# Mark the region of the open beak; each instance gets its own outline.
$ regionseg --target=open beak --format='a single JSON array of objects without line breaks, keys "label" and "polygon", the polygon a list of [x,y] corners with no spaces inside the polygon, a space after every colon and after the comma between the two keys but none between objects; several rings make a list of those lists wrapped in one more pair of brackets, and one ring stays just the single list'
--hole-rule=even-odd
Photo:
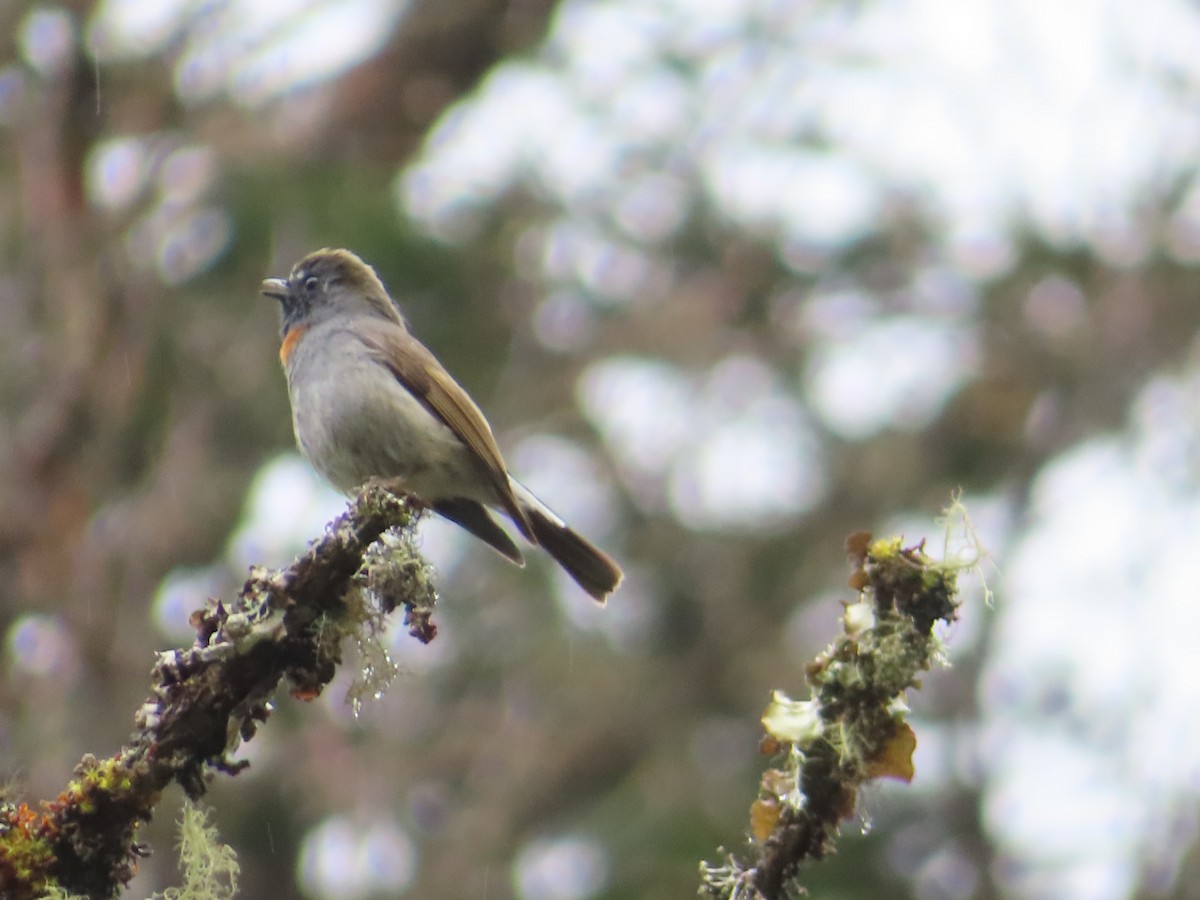
[{"label": "open beak", "polygon": [[289,290],[289,284],[287,280],[280,278],[268,278],[263,281],[260,289],[260,293],[265,296],[271,297],[282,302],[288,296]]}]

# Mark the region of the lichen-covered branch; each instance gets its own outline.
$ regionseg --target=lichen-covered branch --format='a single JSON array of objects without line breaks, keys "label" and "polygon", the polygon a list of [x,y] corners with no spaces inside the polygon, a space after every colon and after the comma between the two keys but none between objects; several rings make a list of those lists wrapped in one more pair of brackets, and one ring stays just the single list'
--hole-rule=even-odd
[{"label": "lichen-covered branch", "polygon": [[0,895],[11,900],[40,897],[52,889],[93,898],[113,897],[132,876],[136,859],[147,851],[136,843],[137,827],[150,818],[163,790],[175,781],[194,799],[204,792],[207,777],[215,770],[234,774],[246,764],[231,761],[230,754],[268,718],[270,697],[285,678],[294,696],[315,697],[333,677],[346,636],[362,637],[398,606],[404,606],[410,633],[426,643],[436,635],[430,616],[435,598],[426,566],[411,545],[411,533],[419,514],[419,506],[379,485],[369,485],[299,560],[280,571],[254,570],[235,600],[193,615],[198,640],[190,649],[162,652],[154,665],[150,695],[135,716],[136,729],[127,745],[109,759],[84,758],[69,785],[57,798],[35,809],[26,804],[0,803]]},{"label": "lichen-covered branch", "polygon": [[804,893],[798,877],[803,862],[820,860],[832,850],[840,823],[855,814],[859,788],[872,778],[889,777],[911,780],[915,735],[905,719],[904,694],[936,658],[938,642],[932,631],[935,621],[951,622],[957,614],[956,576],[961,567],[935,563],[919,547],[904,547],[899,539],[872,541],[869,534],[855,534],[846,543],[855,568],[850,581],[859,596],[843,613],[844,634],[807,667],[811,697],[798,702],[777,691],[763,716],[764,751],[781,759],[778,765],[764,772],[758,797],[751,808],[751,830],[755,856],[749,864],[728,853],[721,865],[701,864],[701,893],[726,900],[775,900]]}]

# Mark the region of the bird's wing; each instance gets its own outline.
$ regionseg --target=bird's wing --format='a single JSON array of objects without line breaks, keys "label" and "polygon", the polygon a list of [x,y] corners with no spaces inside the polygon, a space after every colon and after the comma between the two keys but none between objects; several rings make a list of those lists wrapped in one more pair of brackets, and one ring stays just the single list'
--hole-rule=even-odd
[{"label": "bird's wing", "polygon": [[532,543],[536,543],[530,523],[513,492],[506,467],[492,432],[484,416],[466,392],[424,346],[403,328],[372,319],[369,329],[356,322],[349,329],[371,352],[378,361],[435,416],[445,424],[469,449],[495,488],[498,501],[520,531]]}]

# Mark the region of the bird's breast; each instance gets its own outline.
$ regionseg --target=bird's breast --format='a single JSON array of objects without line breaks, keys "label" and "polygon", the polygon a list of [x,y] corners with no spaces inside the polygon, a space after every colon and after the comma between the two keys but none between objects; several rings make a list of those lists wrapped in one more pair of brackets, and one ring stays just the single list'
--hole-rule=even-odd
[{"label": "bird's breast", "polygon": [[386,368],[378,363],[352,335],[311,335],[292,350],[287,367],[294,428],[298,444],[313,466],[337,489],[349,493],[371,478],[402,479],[407,489],[429,501],[443,497],[464,496],[490,503],[492,490],[464,443]]}]

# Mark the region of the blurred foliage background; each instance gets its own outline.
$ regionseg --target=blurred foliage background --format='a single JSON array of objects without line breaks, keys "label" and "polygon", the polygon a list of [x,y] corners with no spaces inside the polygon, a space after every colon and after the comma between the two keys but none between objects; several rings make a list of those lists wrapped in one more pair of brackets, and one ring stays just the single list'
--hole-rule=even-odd
[{"label": "blurred foliage background", "polygon": [[[772,0],[271,0],[82,0],[0,5],[0,769],[26,798],[55,796],[83,753],[111,754],[130,730],[154,651],[188,639],[187,612],[236,588],[250,564],[285,564],[341,506],[294,455],[272,305],[256,287],[317,246],[348,246],[374,264],[424,340],[487,411],[516,474],[627,566],[628,582],[603,612],[538,559],[520,572],[438,522],[424,530],[442,590],[439,640],[419,648],[400,631],[390,643],[407,674],[355,717],[341,681],[312,705],[281,698],[277,714],[246,749],[250,770],[212,783],[216,822],[242,859],[245,897],[680,898],[694,893],[698,860],[741,847],[760,769],[757,720],[773,688],[803,694],[803,664],[832,637],[845,588],[844,536],[862,527],[941,544],[937,513],[961,487],[992,560],[993,610],[970,582],[961,623],[946,636],[953,669],[932,673],[917,696],[917,781],[872,789],[836,855],[808,875],[814,897],[1199,897],[1197,604],[1188,571],[1200,536],[1196,261],[1200,256],[1198,11],[1180,0],[1142,4]],[[153,848],[129,894],[140,897],[175,882],[172,820],[181,798],[169,795],[144,837]]]}]

